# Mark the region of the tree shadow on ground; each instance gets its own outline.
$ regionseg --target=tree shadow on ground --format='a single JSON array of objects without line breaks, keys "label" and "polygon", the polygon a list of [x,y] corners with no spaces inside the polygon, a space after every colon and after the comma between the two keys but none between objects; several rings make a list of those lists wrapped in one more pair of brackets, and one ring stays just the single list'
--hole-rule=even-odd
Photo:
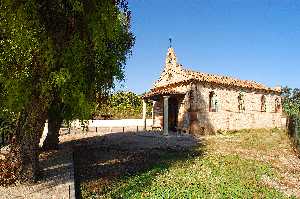
[{"label": "tree shadow on ground", "polygon": [[[24,183],[20,184],[18,183],[3,187],[1,185],[0,188],[1,198],[50,198],[54,197],[59,198],[70,198],[69,191],[68,191],[70,186],[73,181],[73,177],[70,171],[73,169],[72,164],[72,151],[63,149],[61,150],[53,150],[41,153],[39,157],[40,165],[41,172],[38,181],[35,183]],[[51,193],[51,195],[48,194]]]},{"label": "tree shadow on ground", "polygon": [[127,198],[126,194],[133,193],[142,192],[146,187],[150,186],[157,175],[167,170],[173,165],[177,163],[182,163],[186,161],[191,160],[202,155],[202,145],[200,141],[189,135],[176,136],[178,135],[165,136],[155,133],[114,133],[67,142],[61,145],[68,146],[72,146],[74,151],[75,177],[78,198],[83,197],[102,196],[116,198],[122,197]]}]

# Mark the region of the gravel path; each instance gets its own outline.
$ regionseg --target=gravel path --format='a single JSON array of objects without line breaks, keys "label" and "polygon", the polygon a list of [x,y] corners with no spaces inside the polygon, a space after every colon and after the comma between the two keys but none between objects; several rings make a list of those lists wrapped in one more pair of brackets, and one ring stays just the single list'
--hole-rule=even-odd
[{"label": "gravel path", "polygon": [[39,199],[60,199],[75,198],[74,191],[74,174],[73,155],[71,150],[63,149],[58,151],[45,152],[40,155],[40,165],[42,169],[42,179],[33,185],[29,185],[19,184],[14,186],[6,187],[0,187],[0,198],[10,199],[13,198]]},{"label": "gravel path", "polygon": [[8,187],[0,187],[0,198],[11,199],[11,198],[54,199],[58,198],[60,199],[75,198],[74,177],[73,153],[71,149],[74,147],[80,147],[84,150],[84,147],[100,147],[98,146],[114,148],[120,150],[133,151],[153,149],[180,149],[189,148],[198,144],[198,141],[190,135],[178,135],[172,134],[168,136],[164,136],[157,132],[106,132],[100,131],[86,132],[84,133],[79,130],[68,134],[62,131],[62,135],[60,137],[60,150],[48,152],[43,152],[40,156],[40,165],[42,169],[42,179],[33,185],[28,185],[20,184]]},{"label": "gravel path", "polygon": [[94,147],[104,147],[115,148],[119,150],[135,151],[137,150],[160,149],[185,149],[190,148],[199,144],[199,140],[192,136],[188,134],[183,134],[179,135],[171,132],[168,136],[163,135],[159,132],[148,132],[110,132],[112,133],[92,132],[85,133],[79,132],[77,133],[64,135],[60,137],[60,141],[64,147],[81,147],[85,146]]}]

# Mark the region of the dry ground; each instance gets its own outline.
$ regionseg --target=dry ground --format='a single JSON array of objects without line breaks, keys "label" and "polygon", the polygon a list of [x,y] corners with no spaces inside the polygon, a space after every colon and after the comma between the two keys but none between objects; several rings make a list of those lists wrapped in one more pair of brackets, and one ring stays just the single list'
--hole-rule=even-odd
[{"label": "dry ground", "polygon": [[41,179],[37,183],[33,184],[17,184],[5,187],[0,186],[0,199],[13,199],[17,198],[22,199],[51,199],[58,198],[65,199],[70,198],[70,187],[74,185],[74,180],[72,162],[72,153],[68,150],[55,150],[51,151],[40,153],[40,165],[42,172]]},{"label": "dry ground", "polygon": [[155,134],[143,133],[139,134],[121,133],[96,136],[84,136],[87,138],[72,142],[65,142],[76,146],[75,161],[77,180],[82,198],[229,198],[278,198],[295,197],[300,198],[300,159],[293,150],[284,131],[276,129],[271,130],[262,129],[258,130],[246,130],[235,132],[229,132],[206,137],[194,138],[187,136],[178,137],[174,136],[165,137]]},{"label": "dry ground", "polygon": [[208,136],[203,138],[207,141],[209,153],[221,154],[224,155],[235,154],[245,159],[256,160],[268,164],[277,172],[278,176],[273,178],[266,176],[262,176],[262,181],[267,185],[281,191],[290,196],[294,195],[300,198],[300,161],[299,156],[291,144],[285,132],[277,129],[269,130],[262,129],[258,130],[246,130],[235,132],[228,132],[223,135]]}]

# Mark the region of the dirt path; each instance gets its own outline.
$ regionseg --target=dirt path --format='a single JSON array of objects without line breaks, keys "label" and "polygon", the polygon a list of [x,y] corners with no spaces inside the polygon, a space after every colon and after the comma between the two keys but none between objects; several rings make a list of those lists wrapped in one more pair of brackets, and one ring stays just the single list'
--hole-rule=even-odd
[{"label": "dirt path", "polygon": [[0,198],[7,199],[19,198],[34,199],[52,199],[56,198],[63,199],[75,198],[75,195],[71,192],[74,191],[74,173],[72,152],[69,150],[55,150],[57,151],[45,152],[40,155],[40,165],[42,169],[42,179],[35,184],[25,185],[27,184],[18,184],[14,186],[4,187],[0,187]]},{"label": "dirt path", "polygon": [[104,133],[90,132],[88,133],[84,133],[70,134],[61,136],[60,141],[63,145],[77,147],[84,146],[89,147],[104,147],[115,148],[121,150],[135,151],[138,150],[161,149],[168,149],[166,148],[175,149],[182,149],[189,148],[195,146],[199,143],[199,140],[190,135],[186,134],[179,135],[171,134],[169,136],[165,136],[160,133],[156,132],[144,132],[132,133],[124,132]]},{"label": "dirt path", "polygon": [[146,172],[156,165],[165,160],[167,155],[170,166],[174,162],[186,159],[191,158],[190,150],[194,147],[200,145],[200,141],[189,135],[176,135],[164,136],[156,132],[141,132],[139,133],[113,133],[101,135],[91,134],[81,135],[82,138],[75,140],[71,141],[70,135],[62,137],[66,145],[70,144],[74,146],[75,158],[74,156],[76,179],[81,191],[81,195],[83,198],[91,196],[90,191],[99,193],[100,195],[108,190],[108,187],[114,186],[116,184],[125,176],[137,174],[141,172]]}]

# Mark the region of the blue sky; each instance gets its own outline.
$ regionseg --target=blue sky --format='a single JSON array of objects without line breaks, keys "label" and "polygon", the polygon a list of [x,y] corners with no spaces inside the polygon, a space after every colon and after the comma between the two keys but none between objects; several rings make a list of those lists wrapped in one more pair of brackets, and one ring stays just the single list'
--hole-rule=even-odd
[{"label": "blue sky", "polygon": [[203,72],[232,76],[237,78],[257,81],[271,87],[279,85],[293,87],[300,87],[299,77],[300,73],[300,1],[283,0],[159,0],[129,0],[129,6],[132,12],[132,29],[136,37],[136,41],[132,55],[128,59],[125,71],[126,79],[121,89],[134,91],[139,94],[150,89],[155,80],[158,79],[163,67],[166,54],[169,43],[168,38],[173,37],[173,46],[177,55],[178,62],[182,64],[187,68]]}]

